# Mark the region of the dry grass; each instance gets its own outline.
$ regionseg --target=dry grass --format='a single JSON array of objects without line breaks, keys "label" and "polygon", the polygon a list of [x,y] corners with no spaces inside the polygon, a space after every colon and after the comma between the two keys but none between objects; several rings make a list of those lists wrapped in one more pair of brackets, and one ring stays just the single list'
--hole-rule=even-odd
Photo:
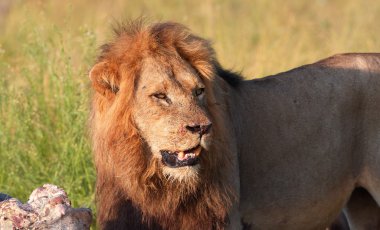
[{"label": "dry grass", "polygon": [[195,33],[212,40],[221,63],[226,67],[242,72],[248,78],[259,77],[275,73],[337,53],[346,52],[375,52],[380,50],[380,2],[376,0],[361,1],[357,0],[337,0],[333,1],[321,0],[312,1],[290,0],[285,2],[261,0],[205,0],[183,1],[171,0],[131,1],[117,0],[113,1],[87,0],[66,1],[46,0],[15,0],[6,18],[1,18],[0,33],[0,190],[25,200],[32,189],[44,183],[54,183],[63,187],[67,190],[75,206],[87,206],[94,207],[94,182],[95,178],[90,149],[86,132],[86,122],[88,114],[89,82],[86,74],[95,57],[98,46],[109,39],[112,23],[145,15],[148,21],[171,20],[187,24]]}]

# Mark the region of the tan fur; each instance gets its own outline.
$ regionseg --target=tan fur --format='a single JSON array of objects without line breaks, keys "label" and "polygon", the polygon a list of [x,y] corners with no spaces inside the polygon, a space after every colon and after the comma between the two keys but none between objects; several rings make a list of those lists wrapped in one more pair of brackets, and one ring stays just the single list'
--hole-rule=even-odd
[{"label": "tan fur", "polygon": [[[303,66],[286,72],[260,79],[242,82],[234,92],[232,98],[231,109],[238,112],[232,121],[236,129],[237,143],[239,147],[240,189],[240,213],[244,223],[254,229],[325,229],[346,205],[345,210],[351,229],[378,229],[380,205],[380,146],[379,142],[380,136],[380,54],[342,54],[325,59],[313,64]],[[361,199],[354,195],[359,190],[365,190],[367,195]]]}]

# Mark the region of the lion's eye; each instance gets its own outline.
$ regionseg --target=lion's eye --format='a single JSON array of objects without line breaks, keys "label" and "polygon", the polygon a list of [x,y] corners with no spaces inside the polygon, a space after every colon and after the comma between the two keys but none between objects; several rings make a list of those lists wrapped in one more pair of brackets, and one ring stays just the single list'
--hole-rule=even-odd
[{"label": "lion's eye", "polygon": [[152,95],[154,97],[158,99],[166,99],[167,97],[167,95],[163,93],[156,93]]},{"label": "lion's eye", "polygon": [[195,96],[199,96],[204,93],[204,88],[199,88],[195,90]]}]

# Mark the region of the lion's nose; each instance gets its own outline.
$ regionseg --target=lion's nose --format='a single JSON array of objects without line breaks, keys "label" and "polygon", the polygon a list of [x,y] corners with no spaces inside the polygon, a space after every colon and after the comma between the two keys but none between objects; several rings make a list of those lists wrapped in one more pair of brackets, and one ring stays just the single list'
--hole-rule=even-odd
[{"label": "lion's nose", "polygon": [[198,124],[188,125],[187,124],[186,129],[193,133],[199,133],[201,135],[207,134],[210,130],[212,125],[212,123],[209,123],[207,124],[202,125]]}]

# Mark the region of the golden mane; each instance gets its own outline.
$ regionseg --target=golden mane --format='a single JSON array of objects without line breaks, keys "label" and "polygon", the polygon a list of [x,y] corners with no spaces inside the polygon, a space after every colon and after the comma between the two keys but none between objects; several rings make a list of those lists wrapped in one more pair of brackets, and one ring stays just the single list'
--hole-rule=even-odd
[{"label": "golden mane", "polygon": [[[140,22],[134,22],[121,26],[115,30],[116,36],[113,41],[103,46],[101,53],[90,75],[95,92],[92,99],[92,112],[90,120],[90,125],[97,176],[98,221],[102,229],[115,229],[148,226],[152,228],[179,229],[223,229],[226,223],[228,212],[235,198],[235,194],[229,180],[232,157],[228,151],[231,149],[230,140],[225,124],[227,120],[226,101],[226,93],[223,86],[224,82],[215,77],[217,73],[217,63],[214,52],[208,41],[191,34],[187,28],[180,24],[174,23],[159,23],[147,26]],[[189,181],[184,183],[166,178],[160,170],[160,162],[152,157],[146,145],[139,134],[132,118],[132,112],[135,88],[142,66],[142,60],[146,57],[160,58],[164,62],[169,61],[169,57],[176,57],[186,61],[195,69],[202,78],[209,93],[207,98],[209,110],[216,136],[208,154],[202,154],[203,165],[200,174],[199,180]]]}]

